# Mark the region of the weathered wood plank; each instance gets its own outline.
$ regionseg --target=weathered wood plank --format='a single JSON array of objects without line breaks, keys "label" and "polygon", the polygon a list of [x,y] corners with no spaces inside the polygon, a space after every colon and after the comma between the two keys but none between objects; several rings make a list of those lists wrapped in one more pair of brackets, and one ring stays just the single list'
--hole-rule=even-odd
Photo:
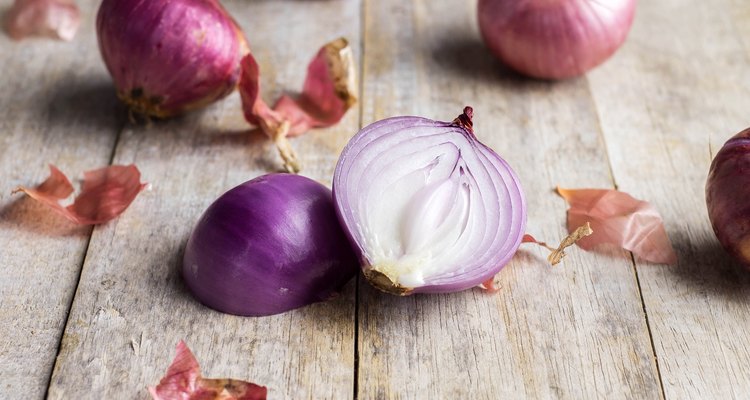
[{"label": "weathered wood plank", "polygon": [[706,214],[704,187],[712,155],[732,135],[750,124],[748,117],[750,82],[747,72],[750,61],[746,39],[750,31],[745,17],[750,14],[750,3],[737,1],[670,1],[640,2],[635,24],[627,44],[613,60],[588,76],[601,120],[616,182],[622,190],[653,202],[662,214],[680,258],[679,265],[669,267],[638,262],[637,268],[667,399],[704,398],[745,398],[750,390],[750,343],[741,331],[750,323],[750,308],[746,300],[750,294],[750,276],[734,265],[721,250],[713,234]]},{"label": "weathered wood plank", "polygon": [[[131,127],[124,131],[116,151],[115,162],[137,164],[154,189],[142,195],[120,219],[95,230],[48,394],[51,399],[144,397],[146,385],[156,385],[172,358],[175,344],[182,338],[191,346],[207,376],[247,379],[269,387],[270,398],[352,398],[354,379],[354,300],[353,286],[339,299],[272,317],[244,318],[225,315],[202,306],[187,293],[180,276],[182,249],[197,218],[218,195],[240,183],[281,166],[276,152],[259,132],[249,133],[240,109],[237,93],[206,111],[145,128]],[[341,35],[348,37],[359,54],[360,2],[354,1],[299,2],[295,1],[250,2],[237,0],[224,2],[246,31],[256,57],[261,65],[264,91],[269,99],[282,91],[300,89],[308,61],[322,44]],[[302,157],[305,175],[330,183],[335,161],[346,140],[357,130],[359,115],[355,109],[335,128],[317,131],[292,142]]]},{"label": "weathered wood plank", "polygon": [[[359,398],[660,398],[660,385],[630,255],[620,251],[601,255],[573,250],[560,269],[547,266],[539,249],[527,246],[500,274],[501,292],[493,296],[478,290],[455,294],[398,298],[379,293],[362,282],[359,319]],[[475,107],[475,126],[478,137],[505,157],[519,174],[529,202],[529,233],[550,240],[564,236],[565,204],[551,192],[556,185],[610,187],[612,183],[595,108],[585,79],[554,83],[525,80],[506,70],[486,52],[477,35],[475,2],[425,1],[392,1],[366,1],[363,123],[369,123],[387,116],[413,114],[450,121],[467,104]]]},{"label": "weathered wood plank", "polygon": [[[83,171],[108,165],[119,130],[124,123],[119,105],[98,52],[93,27],[93,5],[82,4],[83,25],[77,37],[70,43],[39,39],[14,42],[0,32],[0,156],[0,399],[30,398],[42,398],[45,393],[91,232],[90,227],[78,227],[23,195],[11,195],[11,190],[20,185],[34,186],[49,175],[48,163],[54,164],[70,176],[74,184]],[[13,1],[0,0],[0,16]]]}]

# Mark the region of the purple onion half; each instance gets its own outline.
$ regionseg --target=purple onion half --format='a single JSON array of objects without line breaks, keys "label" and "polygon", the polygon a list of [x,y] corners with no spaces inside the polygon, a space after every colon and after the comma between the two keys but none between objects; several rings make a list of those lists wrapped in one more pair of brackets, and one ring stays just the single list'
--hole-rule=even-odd
[{"label": "purple onion half", "polygon": [[353,137],[342,153],[335,171],[333,183],[334,200],[339,217],[359,255],[365,277],[377,288],[395,294],[455,292],[473,287],[493,277],[513,256],[521,242],[526,222],[526,204],[518,179],[508,164],[493,151],[478,141],[472,130],[472,109],[468,106],[462,115],[453,122],[440,122],[418,117],[397,117],[380,121],[366,127]]},{"label": "purple onion half", "polygon": [[240,58],[249,51],[243,34],[234,21],[217,0],[103,0],[97,18],[97,33],[100,51],[117,89],[118,96],[136,113],[162,118],[172,116],[204,106],[226,96],[234,90],[240,77]]},{"label": "purple onion half", "polygon": [[189,240],[184,254],[183,275],[187,286],[200,301],[210,307],[226,313],[248,316],[272,315],[331,298],[357,273],[357,260],[337,219],[330,190],[321,184],[302,176],[286,174],[270,174],[246,182],[225,193],[208,208],[200,219]]}]

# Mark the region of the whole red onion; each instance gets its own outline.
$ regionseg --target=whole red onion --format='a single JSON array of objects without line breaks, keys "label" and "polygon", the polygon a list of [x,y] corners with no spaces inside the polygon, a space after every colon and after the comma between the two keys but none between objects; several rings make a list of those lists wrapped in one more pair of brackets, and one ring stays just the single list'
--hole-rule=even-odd
[{"label": "whole red onion", "polygon": [[479,0],[478,13],[479,25],[484,41],[495,55],[512,68],[526,75],[539,78],[560,79],[581,75],[608,59],[625,41],[635,14],[636,0]]},{"label": "whole red onion", "polygon": [[117,89],[118,96],[136,113],[163,118],[204,106],[225,96],[233,91],[239,79],[241,57],[248,52],[247,43],[240,29],[217,0],[104,0],[99,10],[97,20],[97,31],[100,51]]},{"label": "whole red onion", "polygon": [[337,219],[330,189],[308,178],[289,174],[269,174],[246,182],[225,193],[208,208],[198,222],[187,244],[183,262],[183,276],[188,287],[199,300],[210,307],[226,313],[249,316],[260,316],[280,313],[312,303],[329,299],[357,274],[357,260]]},{"label": "whole red onion", "polygon": [[526,204],[517,176],[508,164],[493,151],[478,141],[472,129],[472,109],[468,106],[454,122],[441,122],[418,117],[398,117],[386,119],[367,126],[354,136],[343,151],[334,173],[333,190],[338,215],[359,255],[365,277],[377,288],[395,294],[455,292],[477,286],[491,278],[512,258],[521,242],[526,222]]},{"label": "whole red onion", "polygon": [[746,129],[727,141],[722,148],[716,155],[711,165],[706,187],[706,199],[709,217],[716,235],[723,247],[734,257],[743,264],[750,268],[750,129]]}]

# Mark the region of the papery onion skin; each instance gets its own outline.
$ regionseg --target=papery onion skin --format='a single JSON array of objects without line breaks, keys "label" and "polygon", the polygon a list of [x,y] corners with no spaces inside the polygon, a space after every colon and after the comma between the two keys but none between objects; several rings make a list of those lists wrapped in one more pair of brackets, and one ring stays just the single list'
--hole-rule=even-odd
[{"label": "papery onion skin", "polygon": [[217,0],[103,0],[97,18],[97,32],[100,51],[117,89],[118,96],[136,113],[159,118],[171,117],[209,104],[224,97],[233,91],[239,79],[241,57],[249,51],[245,37],[234,21]]},{"label": "papery onion skin", "polygon": [[29,37],[38,36],[71,41],[77,33],[81,21],[80,10],[73,0],[16,0],[4,16],[5,24],[5,30],[12,39],[19,40]]},{"label": "papery onion skin", "polygon": [[[387,293],[404,296],[419,293],[445,293],[462,291],[480,285],[493,277],[509,262],[521,243],[526,223],[526,201],[517,176],[508,164],[492,150],[479,142],[473,132],[471,118],[474,110],[467,106],[463,114],[452,122],[442,122],[411,116],[389,118],[374,123],[364,128],[352,138],[343,151],[335,170],[333,184],[333,191],[337,214],[360,260],[361,267],[367,280],[377,288]],[[409,133],[416,129],[434,130],[436,135],[445,135],[447,144],[450,140],[470,142],[472,151],[485,159],[487,164],[483,166],[493,178],[493,185],[501,186],[508,191],[506,200],[512,204],[511,209],[499,210],[505,217],[511,219],[508,236],[496,240],[483,248],[464,264],[450,266],[454,272],[426,279],[422,286],[404,286],[383,272],[382,265],[369,258],[361,228],[363,221],[358,220],[355,201],[348,185],[355,184],[357,180],[371,184],[379,178],[377,171],[371,171],[352,182],[349,175],[352,169],[374,143],[392,135],[400,135],[405,142],[417,142],[421,139]],[[482,260],[481,266],[472,264],[476,259]],[[414,152],[420,152],[419,145],[415,145]],[[491,192],[491,188],[483,187],[487,192]],[[498,220],[489,223],[500,225]],[[366,195],[357,192],[357,197]],[[397,149],[389,148],[388,153]],[[490,224],[490,231],[495,234]]]},{"label": "papery onion skin", "polygon": [[269,174],[246,182],[225,193],[208,208],[198,222],[187,244],[183,262],[183,275],[188,288],[203,303],[212,308],[227,313],[246,316],[261,316],[277,314],[309,304],[330,299],[358,272],[357,259],[336,217],[330,190],[321,184],[302,176],[290,174]]},{"label": "papery onion skin", "polygon": [[485,43],[500,60],[518,72],[533,77],[547,79],[564,79],[581,75],[607,60],[625,42],[634,18],[637,0],[479,0],[478,15],[480,31]]},{"label": "papery onion skin", "polygon": [[708,213],[716,236],[726,251],[747,268],[750,268],[750,129],[746,129],[727,141],[714,158],[710,168],[706,186],[706,198]]}]

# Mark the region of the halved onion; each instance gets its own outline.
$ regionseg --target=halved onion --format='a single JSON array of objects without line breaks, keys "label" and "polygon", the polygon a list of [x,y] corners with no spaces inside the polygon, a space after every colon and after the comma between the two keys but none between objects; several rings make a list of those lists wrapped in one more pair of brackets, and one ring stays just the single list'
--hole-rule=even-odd
[{"label": "halved onion", "polygon": [[377,288],[393,294],[432,293],[461,291],[478,285],[494,276],[511,259],[521,242],[526,222],[526,205],[518,178],[509,165],[492,150],[478,141],[472,130],[472,108],[466,107],[463,114],[452,122],[440,122],[418,117],[399,117],[386,119],[367,126],[354,136],[342,153],[336,168],[333,181],[334,200],[339,218],[360,258],[365,277]]},{"label": "halved onion", "polygon": [[339,293],[343,286],[357,274],[357,260],[336,218],[330,190],[321,184],[303,176],[290,174],[269,174],[248,181],[223,194],[206,210],[194,229],[186,246],[183,263],[183,275],[186,285],[197,299],[208,306],[222,312],[246,316],[263,316],[281,313],[316,302],[328,300]]}]

